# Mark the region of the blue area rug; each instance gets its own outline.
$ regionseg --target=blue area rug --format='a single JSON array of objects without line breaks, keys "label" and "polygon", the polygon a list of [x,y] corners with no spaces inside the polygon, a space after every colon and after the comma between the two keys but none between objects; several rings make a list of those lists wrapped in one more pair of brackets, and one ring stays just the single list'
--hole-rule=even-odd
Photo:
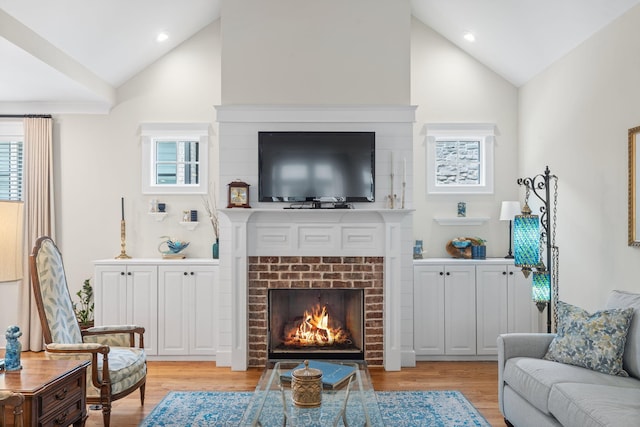
[{"label": "blue area rug", "polygon": [[[422,426],[439,427],[456,427],[460,426],[491,427],[470,402],[459,391],[406,391],[404,392],[375,392],[382,417],[382,421],[378,427],[418,427]],[[141,423],[139,427],[211,427],[233,427],[240,426],[244,411],[253,396],[254,392],[170,392]],[[263,423],[263,427],[270,427],[270,424]],[[274,425],[281,426],[281,422]]]}]

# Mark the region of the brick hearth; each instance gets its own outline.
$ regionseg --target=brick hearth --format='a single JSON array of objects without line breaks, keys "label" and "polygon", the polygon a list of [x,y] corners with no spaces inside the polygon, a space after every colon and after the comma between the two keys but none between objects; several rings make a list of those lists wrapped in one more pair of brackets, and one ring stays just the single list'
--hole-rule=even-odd
[{"label": "brick hearth", "polygon": [[324,256],[249,256],[248,260],[249,276],[248,297],[249,333],[248,341],[249,353],[248,366],[263,367],[267,361],[267,319],[268,289],[300,288],[345,288],[364,289],[365,359],[370,366],[383,366],[384,356],[383,347],[384,285],[384,257]]}]

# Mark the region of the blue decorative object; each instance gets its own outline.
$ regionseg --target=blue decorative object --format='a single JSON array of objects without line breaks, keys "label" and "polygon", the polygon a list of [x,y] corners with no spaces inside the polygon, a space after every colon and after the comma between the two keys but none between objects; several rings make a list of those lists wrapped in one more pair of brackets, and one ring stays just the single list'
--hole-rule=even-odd
[{"label": "blue decorative object", "polygon": [[486,245],[474,245],[471,247],[472,253],[472,258],[475,259],[486,259]]},{"label": "blue decorative object", "polygon": [[19,327],[15,325],[7,327],[6,336],[5,365],[5,371],[14,371],[22,369],[20,358],[22,346],[18,338],[23,335]]},{"label": "blue decorative object", "polygon": [[451,242],[453,246],[459,249],[463,249],[471,245],[471,241],[469,240],[453,239]]},{"label": "blue decorative object", "polygon": [[537,271],[533,272],[532,285],[532,298],[534,302],[539,303],[548,303],[551,299],[551,282],[550,273],[547,271]]},{"label": "blue decorative object", "polygon": [[215,259],[219,259],[219,240],[217,237],[216,240],[214,244],[212,246],[212,258]]},{"label": "blue decorative object", "polygon": [[[178,240],[173,240],[167,236],[161,237],[168,240],[161,242],[157,249],[164,255],[174,255],[179,253],[185,249],[189,246],[189,242],[186,242]],[[166,245],[168,250],[163,250],[161,245]]]},{"label": "blue decorative object", "polygon": [[466,203],[464,202],[459,202],[457,205],[457,216],[460,217],[466,217]]},{"label": "blue decorative object", "polygon": [[524,214],[515,216],[513,226],[514,261],[516,266],[530,269],[537,266],[540,260],[540,254],[539,250],[540,242],[540,225],[538,215]]},{"label": "blue decorative object", "polygon": [[413,249],[413,258],[416,259],[422,259],[422,247],[416,245]]},{"label": "blue decorative object", "polygon": [[422,259],[423,257],[423,241],[421,240],[416,240],[413,249],[413,258],[416,259]]}]

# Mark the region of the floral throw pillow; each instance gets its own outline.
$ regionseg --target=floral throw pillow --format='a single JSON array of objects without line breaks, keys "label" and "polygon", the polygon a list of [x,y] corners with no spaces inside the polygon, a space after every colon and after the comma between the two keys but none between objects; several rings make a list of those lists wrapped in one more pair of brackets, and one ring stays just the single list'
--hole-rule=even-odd
[{"label": "floral throw pillow", "polygon": [[634,311],[633,308],[621,309],[607,309],[590,314],[586,311],[578,307],[559,301],[558,306],[558,330],[545,355],[544,359],[583,367],[608,374],[622,376],[629,376],[623,368],[623,356],[627,334]]}]

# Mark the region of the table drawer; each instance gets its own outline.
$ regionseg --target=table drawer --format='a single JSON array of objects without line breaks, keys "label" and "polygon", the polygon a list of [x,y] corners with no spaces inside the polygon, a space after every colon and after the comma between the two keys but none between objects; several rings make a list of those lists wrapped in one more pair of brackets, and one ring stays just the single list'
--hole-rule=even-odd
[{"label": "table drawer", "polygon": [[[81,414],[84,408],[84,400],[82,395],[74,394],[76,395],[69,395],[69,398],[66,404],[53,413],[47,415],[47,417],[39,421],[37,425],[40,427],[56,427],[67,426],[81,419]],[[74,400],[70,399],[75,396]]]},{"label": "table drawer", "polygon": [[63,381],[61,384],[55,384],[54,386],[42,393],[39,408],[39,416],[50,413],[60,406],[67,406],[70,401],[75,401],[78,395],[84,393],[84,376],[80,371],[75,375],[71,376]]}]

